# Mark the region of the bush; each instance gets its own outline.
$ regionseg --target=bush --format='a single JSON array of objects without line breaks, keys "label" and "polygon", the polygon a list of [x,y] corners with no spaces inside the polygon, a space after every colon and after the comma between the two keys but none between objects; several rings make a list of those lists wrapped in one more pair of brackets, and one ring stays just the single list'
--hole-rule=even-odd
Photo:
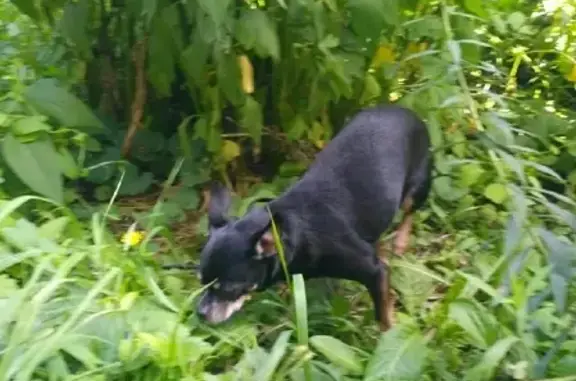
[{"label": "bush", "polygon": [[[0,4],[0,87],[6,94],[0,98],[0,263],[1,269],[0,380],[119,380],[123,379],[212,380],[500,380],[576,380],[575,206],[576,146],[574,102],[576,77],[574,3],[503,1],[486,2],[342,1],[151,2],[27,1]],[[381,336],[376,330],[368,297],[358,285],[341,282],[338,296],[321,282],[305,282],[296,274],[289,297],[273,290],[257,296],[231,323],[217,328],[202,325],[190,311],[201,288],[192,273],[161,270],[160,264],[194,259],[204,236],[204,216],[198,213],[200,185],[215,175],[234,186],[239,195],[233,202],[239,216],[257,196],[274,196],[286,188],[353,112],[365,106],[390,100],[414,109],[427,120],[434,146],[435,178],[428,207],[419,213],[410,255],[392,260],[392,280],[402,306],[394,329]],[[267,165],[268,181],[253,181],[249,173]]]}]

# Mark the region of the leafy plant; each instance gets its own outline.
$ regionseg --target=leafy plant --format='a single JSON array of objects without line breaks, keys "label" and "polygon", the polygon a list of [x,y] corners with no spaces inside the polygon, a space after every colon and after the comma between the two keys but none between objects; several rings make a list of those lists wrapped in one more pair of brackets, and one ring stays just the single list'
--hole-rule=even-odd
[{"label": "leafy plant", "polygon": [[[114,2],[21,0],[0,4],[0,86],[4,91],[0,101],[0,269],[0,302],[5,308],[0,323],[0,378],[5,379],[345,380],[572,380],[576,372],[574,319],[576,315],[574,185],[575,10],[574,2],[475,1],[262,1],[230,2],[196,1]],[[202,216],[197,219],[198,187],[215,174],[236,188],[235,215],[242,215],[257,198],[275,196],[286,188],[356,109],[389,100],[408,106],[426,118],[434,148],[435,173],[429,205],[418,214],[411,255],[392,259],[392,282],[398,294],[397,325],[383,336],[374,329],[370,304],[363,290],[344,281],[331,293],[319,283],[291,277],[292,300],[274,291],[257,296],[231,324],[216,328],[205,326],[190,311],[202,287],[186,272],[162,271],[157,264],[196,258],[196,248],[204,236]],[[118,227],[122,214],[118,202],[161,188],[153,204],[129,213],[130,227]],[[246,176],[258,164],[272,166],[273,179],[265,185]],[[97,205],[85,205],[78,183],[88,184]],[[177,239],[179,225],[195,244],[185,248]],[[142,235],[139,242],[118,239],[123,231]]]}]

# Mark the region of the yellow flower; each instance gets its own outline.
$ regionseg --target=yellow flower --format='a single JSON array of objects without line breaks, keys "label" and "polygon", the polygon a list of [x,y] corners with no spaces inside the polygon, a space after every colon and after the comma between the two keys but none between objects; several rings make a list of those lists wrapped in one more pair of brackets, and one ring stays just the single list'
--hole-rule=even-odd
[{"label": "yellow flower", "polygon": [[122,243],[127,246],[134,246],[140,243],[145,235],[141,232],[137,231],[127,231],[122,237]]}]

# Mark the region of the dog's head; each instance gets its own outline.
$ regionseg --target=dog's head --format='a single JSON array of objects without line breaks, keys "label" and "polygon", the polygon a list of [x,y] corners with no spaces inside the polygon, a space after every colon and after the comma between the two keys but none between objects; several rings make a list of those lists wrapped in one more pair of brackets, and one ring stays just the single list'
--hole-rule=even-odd
[{"label": "dog's head", "polygon": [[260,207],[254,208],[241,218],[230,218],[227,214],[231,201],[229,191],[220,184],[213,184],[211,190],[208,211],[209,237],[201,253],[200,268],[200,278],[203,285],[214,282],[205,292],[201,298],[197,310],[198,314],[209,323],[217,324],[225,321],[241,308],[251,292],[268,287],[271,275],[277,265],[276,260],[276,250],[271,230],[271,220],[267,209]]}]

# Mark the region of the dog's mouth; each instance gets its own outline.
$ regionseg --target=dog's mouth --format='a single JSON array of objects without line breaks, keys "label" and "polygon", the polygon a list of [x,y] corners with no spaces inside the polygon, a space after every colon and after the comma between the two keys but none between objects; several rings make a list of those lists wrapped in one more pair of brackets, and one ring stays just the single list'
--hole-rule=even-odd
[{"label": "dog's mouth", "polygon": [[213,292],[211,290],[207,290],[201,300],[198,307],[198,313],[205,321],[211,324],[217,324],[225,322],[229,319],[238,311],[243,307],[244,303],[251,298],[251,294],[241,294],[238,298],[231,300],[226,300],[219,297]]}]

